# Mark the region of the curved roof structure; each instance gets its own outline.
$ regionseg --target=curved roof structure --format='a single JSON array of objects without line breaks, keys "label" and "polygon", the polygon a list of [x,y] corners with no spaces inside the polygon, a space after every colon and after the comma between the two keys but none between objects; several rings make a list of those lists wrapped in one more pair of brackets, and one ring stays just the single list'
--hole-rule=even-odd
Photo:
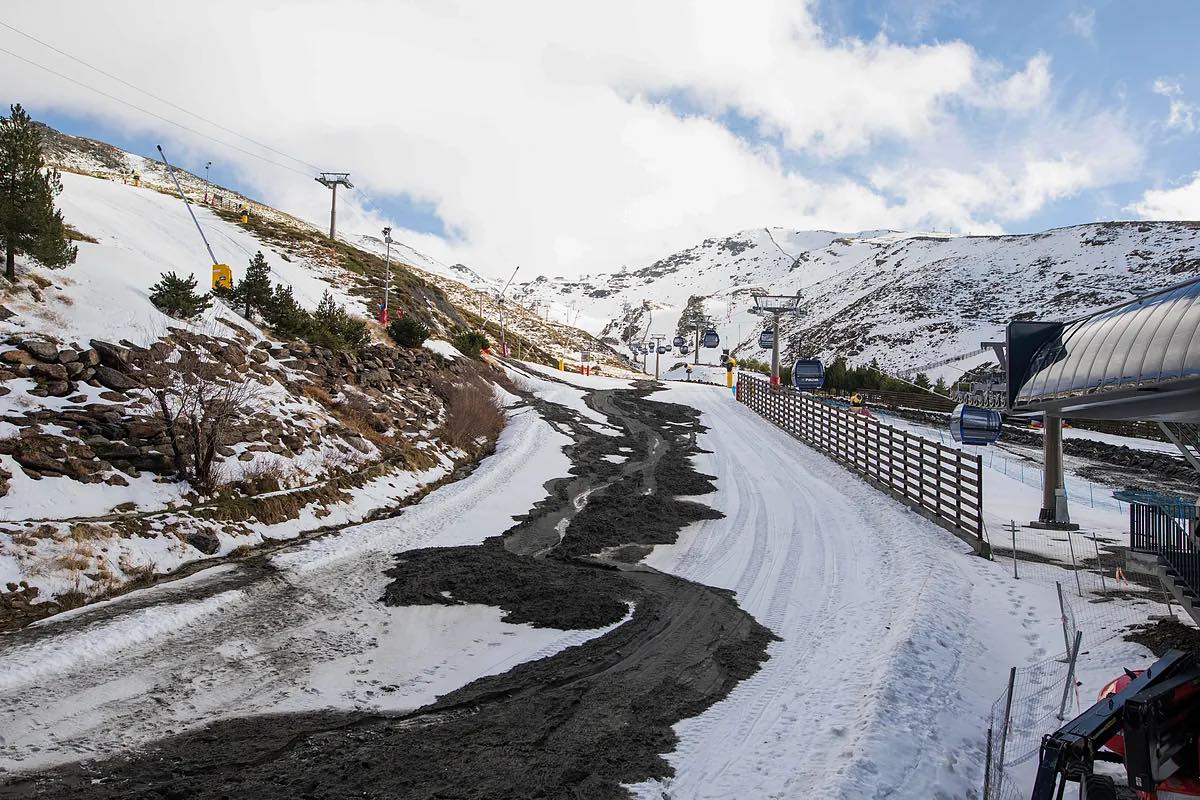
[{"label": "curved roof structure", "polygon": [[[1065,324],[1012,323],[1009,327],[1011,398],[1012,411],[1047,411],[1077,418],[1200,421],[1200,280],[1193,281],[1105,310],[1086,318]],[[1024,346],[1029,357],[1022,365],[1021,327],[1028,324],[1037,347]]]}]

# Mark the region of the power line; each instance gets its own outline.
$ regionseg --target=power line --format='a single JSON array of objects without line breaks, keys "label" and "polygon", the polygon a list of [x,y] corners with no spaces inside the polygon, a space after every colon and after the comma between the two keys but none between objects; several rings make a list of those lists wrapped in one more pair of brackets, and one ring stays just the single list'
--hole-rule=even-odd
[{"label": "power line", "polygon": [[125,86],[214,127],[250,142],[257,146],[310,168],[314,171],[320,171],[318,167],[304,160],[291,155],[196,113],[169,100],[139,87],[124,79],[71,54],[26,32],[0,20],[0,25],[24,37]]},{"label": "power line", "polygon": [[260,160],[264,162],[306,177],[312,177],[309,173],[271,159],[215,137],[144,108],[37,62],[6,49],[0,47],[1,52],[37,68],[138,111],[223,146]]}]

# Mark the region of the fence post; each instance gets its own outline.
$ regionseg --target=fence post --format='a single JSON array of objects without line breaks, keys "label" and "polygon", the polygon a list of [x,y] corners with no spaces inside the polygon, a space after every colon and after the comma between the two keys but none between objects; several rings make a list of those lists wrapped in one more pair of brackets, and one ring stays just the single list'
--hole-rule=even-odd
[{"label": "fence post", "polygon": [[1106,595],[1107,591],[1106,583],[1104,575],[1104,569],[1101,560],[1101,555],[1099,550],[1097,534],[1093,530],[1093,540],[1096,552],[1097,568],[1102,586],[1102,593]]},{"label": "fence post", "polygon": [[1068,665],[1068,672],[1058,715],[1057,719],[1061,722],[1064,718],[1066,705],[1069,698],[1070,691],[1073,687],[1076,662],[1081,643],[1082,632],[1077,630]]},{"label": "fence post", "polygon": [[1071,531],[1066,531],[1068,538],[1069,547],[1074,575],[1078,593],[1081,598],[1083,597],[1079,575],[1079,572],[1073,547],[1073,537]]},{"label": "fence post", "polygon": [[982,796],[983,800],[990,800],[990,778],[992,758],[993,736],[993,726],[990,721],[987,732],[985,758],[985,767]]},{"label": "fence post", "polygon": [[1012,551],[1011,551],[1013,563],[1014,579],[1019,579],[1017,560],[1017,553],[1016,540],[1017,526],[1014,520],[1010,520],[1010,529],[1012,540]]},{"label": "fence post", "polygon": [[1056,587],[1059,604],[1065,646],[1064,657],[1069,660],[1071,647],[1070,635],[1068,631],[1066,609],[1061,583],[1056,580]]},{"label": "fence post", "polygon": [[1001,729],[1001,739],[999,751],[996,792],[998,796],[1003,783],[1005,753],[1008,735],[1008,731],[1015,684],[1016,667],[1011,667],[1007,690],[1007,695],[1003,720],[1003,725]]}]

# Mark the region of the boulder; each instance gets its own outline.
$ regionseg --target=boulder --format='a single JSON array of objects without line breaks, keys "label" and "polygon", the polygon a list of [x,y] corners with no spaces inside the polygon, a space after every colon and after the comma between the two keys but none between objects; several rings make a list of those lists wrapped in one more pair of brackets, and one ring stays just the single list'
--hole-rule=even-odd
[{"label": "boulder", "polygon": [[66,364],[76,362],[79,360],[79,355],[74,349],[64,349],[57,352],[57,359],[59,363]]},{"label": "boulder", "polygon": [[89,343],[97,355],[99,363],[113,369],[123,368],[128,362],[129,356],[129,349],[125,347],[100,340],[93,339]]},{"label": "boulder", "polygon": [[26,340],[20,344],[20,347],[39,361],[53,363],[57,362],[59,349],[51,343],[43,340]]},{"label": "boulder", "polygon": [[11,350],[0,353],[0,361],[9,364],[28,366],[36,362],[36,359],[28,353],[22,350]]},{"label": "boulder", "polygon": [[220,550],[220,540],[217,534],[210,530],[196,530],[187,532],[183,537],[185,542],[205,555],[214,555]]},{"label": "boulder", "polygon": [[109,389],[116,391],[127,391],[138,387],[138,382],[121,372],[108,366],[100,365],[95,368],[95,375],[97,380],[104,386]]},{"label": "boulder", "polygon": [[81,351],[79,355],[80,360],[88,366],[93,367],[100,363],[99,353],[93,349]]},{"label": "boulder", "polygon": [[41,382],[65,382],[68,378],[68,373],[65,366],[55,363],[36,363],[31,366],[30,370],[32,375]]}]

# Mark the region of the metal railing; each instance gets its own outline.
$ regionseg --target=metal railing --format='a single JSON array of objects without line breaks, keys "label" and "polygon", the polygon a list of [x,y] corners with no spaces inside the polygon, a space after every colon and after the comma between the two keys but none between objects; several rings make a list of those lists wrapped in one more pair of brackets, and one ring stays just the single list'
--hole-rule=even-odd
[{"label": "metal railing", "polygon": [[1132,502],[1130,506],[1130,546],[1133,550],[1151,553],[1160,557],[1186,585],[1193,597],[1200,597],[1200,542],[1197,537],[1197,505],[1184,502],[1170,504]]},{"label": "metal railing", "polygon": [[772,423],[866,478],[869,482],[966,540],[981,554],[990,551],[983,538],[983,501],[982,458],[882,423],[874,419],[822,403],[789,387],[771,387],[768,382],[744,373],[738,376],[737,399]]}]

